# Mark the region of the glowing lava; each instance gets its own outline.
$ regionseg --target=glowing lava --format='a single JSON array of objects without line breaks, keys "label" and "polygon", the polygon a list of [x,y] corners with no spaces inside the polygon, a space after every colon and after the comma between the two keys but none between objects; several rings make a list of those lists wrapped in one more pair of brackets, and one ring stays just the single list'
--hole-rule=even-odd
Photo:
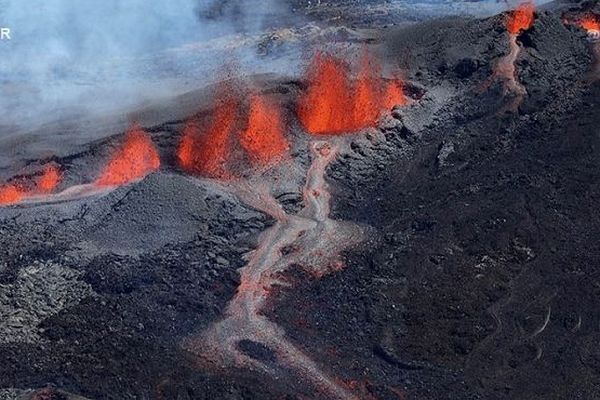
[{"label": "glowing lava", "polygon": [[498,61],[494,68],[492,76],[483,84],[483,88],[488,88],[494,81],[498,80],[502,81],[504,95],[512,97],[501,111],[507,111],[516,112],[527,95],[527,90],[519,81],[517,73],[516,62],[520,53],[521,49],[517,41],[518,35],[523,31],[531,28],[535,19],[533,3],[523,3],[510,13],[507,18],[506,23],[507,30],[509,34],[509,53]]},{"label": "glowing lava", "polygon": [[241,144],[248,154],[250,158],[254,163],[265,164],[277,159],[289,150],[289,144],[284,135],[285,128],[280,110],[259,95],[252,95],[250,102],[250,108],[247,127],[240,137]]},{"label": "glowing lava", "polygon": [[[319,141],[311,143],[313,161],[306,174],[306,183],[303,191],[304,209],[295,215],[288,214],[272,195],[266,184],[260,180],[253,182],[234,181],[226,186],[244,203],[273,217],[277,222],[261,235],[259,247],[253,252],[247,265],[240,270],[240,284],[236,294],[228,305],[223,319],[210,327],[199,340],[192,342],[190,349],[203,358],[223,367],[248,367],[278,376],[285,372],[294,371],[302,381],[309,382],[329,399],[358,399],[349,390],[327,375],[301,350],[289,342],[282,328],[267,318],[263,312],[273,287],[285,285],[279,278],[284,271],[300,266],[320,276],[338,269],[340,252],[361,242],[363,235],[362,229],[354,224],[329,219],[330,197],[325,180],[326,167],[335,159],[342,142],[340,137],[338,142],[327,142]],[[252,358],[239,349],[240,341],[250,341],[262,344],[273,351],[277,357],[277,363],[265,362]],[[293,247],[294,251],[283,251]]]},{"label": "glowing lava", "polygon": [[531,28],[534,22],[535,18],[535,7],[533,2],[527,2],[519,5],[516,9],[509,13],[506,22],[506,27],[509,33],[513,35],[518,35],[523,31],[527,30]]},{"label": "glowing lava", "polygon": [[48,194],[53,192],[59,184],[61,179],[61,175],[59,170],[56,166],[52,165],[46,166],[42,175],[37,182],[37,188],[36,192],[39,194]]},{"label": "glowing lava", "polygon": [[248,158],[254,165],[265,165],[281,158],[289,150],[289,144],[284,135],[285,127],[280,107],[263,96],[256,93],[250,96],[249,112],[242,111],[243,102],[232,95],[230,90],[225,85],[217,91],[215,106],[209,122],[206,126],[202,124],[197,120],[191,120],[186,123],[178,150],[178,157],[180,165],[183,169],[191,174],[213,178],[228,179],[235,175],[230,166],[235,159],[236,151],[240,146],[245,151]]},{"label": "glowing lava", "polygon": [[396,105],[402,105],[406,103],[401,81],[395,81],[388,83],[379,75],[380,69],[379,65],[366,54],[361,58],[359,70],[356,79],[352,77],[350,66],[342,60],[330,55],[322,53],[316,53],[307,71],[306,78],[309,86],[298,102],[298,117],[308,132],[314,134],[340,134],[357,131],[375,125],[382,111]]},{"label": "glowing lava", "polygon": [[0,187],[0,205],[12,205],[18,203],[24,199],[25,195],[16,185],[11,184]]},{"label": "glowing lava", "polygon": [[134,125],[127,133],[123,145],[117,150],[108,163],[95,183],[98,186],[104,187],[124,185],[140,179],[144,177],[148,174],[156,170],[160,167],[160,157],[150,138],[138,125]]},{"label": "glowing lava", "polygon": [[578,26],[586,31],[588,39],[591,43],[591,50],[593,57],[593,62],[592,71],[589,73],[588,78],[592,82],[600,79],[600,16],[593,13],[587,13],[577,16],[564,18],[564,23]]},{"label": "glowing lava", "polygon": [[225,178],[229,176],[225,166],[231,155],[232,132],[237,120],[238,101],[227,94],[223,88],[217,100],[211,122],[203,133],[197,121],[191,120],[186,124],[178,151],[178,158],[183,169],[192,174],[218,178]]}]

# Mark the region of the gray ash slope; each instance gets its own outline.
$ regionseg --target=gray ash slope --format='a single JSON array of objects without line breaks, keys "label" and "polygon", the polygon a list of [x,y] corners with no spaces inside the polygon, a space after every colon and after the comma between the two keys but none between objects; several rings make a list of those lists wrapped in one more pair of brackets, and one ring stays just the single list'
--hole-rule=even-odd
[{"label": "gray ash slope", "polygon": [[[282,289],[268,311],[294,342],[341,380],[350,381],[363,395],[383,399],[590,399],[599,397],[598,310],[599,218],[599,118],[600,87],[583,79],[593,63],[582,31],[562,26],[559,15],[541,11],[533,28],[520,37],[524,49],[518,61],[519,76],[529,93],[517,114],[497,115],[504,101],[499,83],[481,94],[476,88],[491,75],[494,62],[508,50],[501,19],[444,19],[381,34],[389,61],[407,68],[410,80],[428,91],[420,101],[383,120],[377,133],[358,139],[329,171],[335,217],[376,227],[378,235],[359,250],[346,254],[347,269],[319,280],[299,275],[293,289]],[[253,237],[271,223],[269,219],[215,189],[167,170],[104,197],[69,204],[1,210],[0,313],[11,321],[0,329],[0,386],[0,396],[26,395],[25,389],[49,386],[90,398],[225,399],[295,399],[290,388],[245,370],[226,375],[208,373],[182,350],[181,341],[218,318],[238,283],[236,269],[243,265],[243,255],[253,244]],[[181,124],[177,122],[151,127],[154,137],[168,147]],[[84,154],[67,161],[73,165],[85,165]],[[156,222],[148,232],[144,221]]]}]

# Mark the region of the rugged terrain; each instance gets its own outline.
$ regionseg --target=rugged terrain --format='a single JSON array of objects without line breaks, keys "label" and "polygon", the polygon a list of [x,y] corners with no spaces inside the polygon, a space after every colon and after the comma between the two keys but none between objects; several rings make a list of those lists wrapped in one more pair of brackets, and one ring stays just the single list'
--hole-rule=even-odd
[{"label": "rugged terrain", "polygon": [[[600,86],[593,79],[592,46],[581,29],[563,24],[560,10],[539,10],[533,27],[517,37],[522,50],[517,60],[518,77],[529,93],[515,112],[503,112],[507,100],[498,81],[485,90],[481,89],[499,59],[509,51],[503,15],[483,19],[451,17],[402,28],[383,28],[366,41],[393,67],[402,67],[413,102],[383,118],[376,128],[357,134],[327,170],[333,218],[369,227],[368,239],[343,254],[344,269],[320,277],[301,269],[286,272],[289,285],[278,288],[264,313],[285,330],[288,339],[360,399],[592,399],[600,397],[600,320],[598,316],[600,208],[600,147],[599,122]],[[136,114],[159,147],[163,162],[161,170],[136,183],[104,195],[57,203],[3,207],[0,215],[0,398],[181,399],[274,399],[327,398],[308,387],[246,368],[222,370],[189,352],[188,340],[218,321],[240,282],[237,270],[246,264],[248,253],[258,245],[259,234],[275,224],[274,218],[247,206],[216,182],[187,176],[176,165],[174,153],[186,117],[195,112],[208,113],[201,89],[158,109],[145,109]],[[95,168],[120,140],[121,134],[80,146],[78,151],[52,158],[70,173],[66,185],[93,180]],[[275,93],[289,112],[291,136],[299,143],[293,154],[302,166],[309,163],[305,134],[293,119],[294,102],[305,83],[296,79],[262,76],[255,79],[266,92]],[[301,180],[275,197],[291,212],[302,208]],[[256,359],[273,360],[270,350],[247,341],[245,352]]]}]

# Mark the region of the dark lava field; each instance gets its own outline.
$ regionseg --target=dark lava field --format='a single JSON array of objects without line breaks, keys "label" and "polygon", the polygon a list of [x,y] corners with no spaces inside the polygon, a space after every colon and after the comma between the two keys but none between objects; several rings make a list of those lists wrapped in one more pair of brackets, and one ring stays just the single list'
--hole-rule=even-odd
[{"label": "dark lava field", "polygon": [[[229,302],[241,288],[240,272],[264,237],[262,233],[277,225],[272,215],[247,204],[217,181],[187,175],[177,163],[176,151],[187,117],[213,113],[205,98],[212,88],[198,89],[163,104],[136,111],[134,115],[157,146],[162,166],[141,180],[107,192],[57,201],[26,202],[0,208],[0,400],[158,399],[246,399],[501,400],[600,399],[600,97],[599,44],[577,25],[565,23],[565,15],[600,12],[595,3],[556,2],[537,8],[532,25],[515,36],[519,50],[514,71],[526,93],[519,103],[494,76],[499,60],[510,52],[504,13],[484,18],[461,16],[439,18],[407,25],[379,24],[379,17],[316,39],[329,48],[355,46],[372,48],[388,67],[404,70],[405,92],[410,101],[385,114],[375,126],[344,137],[347,143],[325,171],[333,220],[352,222],[366,231],[361,243],[342,250],[340,269],[320,275],[297,264],[281,273],[282,284],[272,289],[261,315],[281,328],[287,341],[318,365],[284,366],[286,357],[257,341],[247,340],[238,343],[238,353],[258,362],[231,367],[190,350],[190,342],[222,318]],[[293,116],[297,99],[308,85],[301,77],[264,75],[248,78],[263,91],[276,97],[288,116],[292,163],[305,171],[311,163],[307,134]],[[91,181],[102,163],[123,139],[124,131],[46,159],[60,165],[65,177],[62,188]],[[273,196],[291,216],[307,206],[303,171],[273,189]],[[330,393],[308,374],[328,378],[352,397]],[[310,18],[328,22],[334,12],[326,5],[309,13]]]}]

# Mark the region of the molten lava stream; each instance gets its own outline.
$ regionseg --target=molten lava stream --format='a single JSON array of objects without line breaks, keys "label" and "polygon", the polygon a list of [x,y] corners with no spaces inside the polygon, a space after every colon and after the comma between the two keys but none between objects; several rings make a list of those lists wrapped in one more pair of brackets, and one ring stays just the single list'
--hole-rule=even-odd
[{"label": "molten lava stream", "polygon": [[124,185],[143,178],[160,167],[160,157],[150,138],[138,125],[134,125],[126,134],[125,141],[121,147],[117,149],[95,183],[98,187],[110,187]]},{"label": "molten lava stream", "polygon": [[[220,366],[244,366],[280,376],[280,369],[293,371],[303,380],[312,383],[316,389],[332,399],[359,399],[321,370],[317,364],[301,350],[289,342],[282,328],[264,316],[264,309],[272,288],[277,285],[286,285],[277,278],[283,272],[301,265],[305,268],[310,268],[322,275],[335,269],[334,261],[340,252],[359,243],[363,236],[361,228],[353,224],[329,219],[330,197],[324,177],[326,168],[336,156],[340,144],[334,144],[319,141],[311,143],[313,161],[306,175],[306,185],[303,191],[305,208],[296,215],[289,215],[272,195],[266,184],[257,182],[232,181],[226,186],[244,203],[273,217],[277,222],[261,235],[259,245],[253,253],[247,265],[240,270],[241,281],[236,294],[228,305],[223,319],[213,325],[197,340],[192,342],[192,349],[202,357]],[[244,340],[260,343],[269,348],[277,355],[278,365],[249,357],[238,348],[239,343]],[[283,248],[294,247],[295,252],[285,252]]]},{"label": "molten lava stream", "polygon": [[388,84],[380,75],[380,66],[366,51],[361,58],[357,78],[352,78],[350,66],[342,60],[333,56],[322,53],[316,53],[306,73],[306,78],[309,86],[298,102],[298,117],[308,132],[315,134],[345,134],[355,132],[368,127],[374,126],[383,111],[397,105],[402,105],[406,102],[401,81],[395,81]]}]

